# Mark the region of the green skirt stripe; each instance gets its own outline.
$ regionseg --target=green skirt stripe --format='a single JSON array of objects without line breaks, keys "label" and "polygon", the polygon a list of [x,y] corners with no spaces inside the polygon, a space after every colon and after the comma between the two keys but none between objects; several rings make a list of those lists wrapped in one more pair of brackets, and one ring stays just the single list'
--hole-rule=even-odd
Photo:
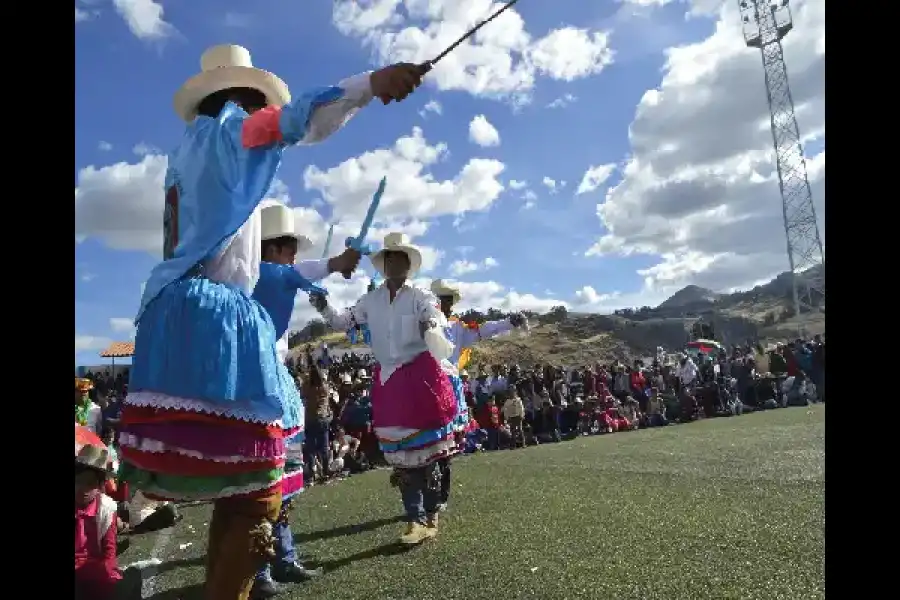
[{"label": "green skirt stripe", "polygon": [[151,472],[140,468],[124,460],[118,474],[118,479],[128,483],[132,488],[165,497],[188,500],[231,496],[267,488],[279,482],[284,474],[283,468],[277,468],[223,476],[179,476]]}]

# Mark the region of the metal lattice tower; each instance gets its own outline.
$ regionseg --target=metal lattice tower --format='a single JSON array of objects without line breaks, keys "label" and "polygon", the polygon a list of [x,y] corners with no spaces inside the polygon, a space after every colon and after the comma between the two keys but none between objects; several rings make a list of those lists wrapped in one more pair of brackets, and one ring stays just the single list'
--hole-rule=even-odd
[{"label": "metal lattice tower", "polygon": [[813,310],[825,310],[824,253],[818,226],[794,104],[790,89],[781,40],[793,29],[793,21],[788,0],[739,0],[746,46],[760,49],[765,78],[777,168],[783,205],[783,213],[789,263],[793,278],[793,303],[796,315]]}]

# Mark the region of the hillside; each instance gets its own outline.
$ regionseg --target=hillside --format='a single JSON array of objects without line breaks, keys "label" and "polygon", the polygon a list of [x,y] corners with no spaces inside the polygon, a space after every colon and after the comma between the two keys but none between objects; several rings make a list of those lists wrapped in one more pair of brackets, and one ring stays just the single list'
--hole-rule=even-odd
[{"label": "hillside", "polygon": [[[681,347],[688,339],[692,326],[699,321],[712,324],[716,332],[716,338],[727,344],[742,344],[748,340],[777,341],[793,339],[801,327],[807,334],[823,333],[825,328],[825,314],[820,312],[795,316],[792,309],[790,273],[783,273],[771,281],[748,291],[722,295],[697,286],[687,286],[655,308],[648,307],[621,310],[612,315],[555,312],[545,315],[535,315],[530,318],[531,330],[527,335],[517,332],[478,344],[473,355],[473,365],[516,362],[525,365],[548,362],[563,365],[579,365],[652,356],[657,346],[673,349]],[[325,342],[332,348],[345,348],[350,346],[345,335],[333,332],[325,333],[323,323],[317,323],[297,335],[292,344],[303,346]],[[500,314],[492,310],[489,318],[499,318]]]},{"label": "hillside", "polygon": [[694,285],[688,285],[671,296],[657,307],[659,309],[668,309],[685,307],[701,303],[713,303],[719,299],[720,295],[710,290]]}]

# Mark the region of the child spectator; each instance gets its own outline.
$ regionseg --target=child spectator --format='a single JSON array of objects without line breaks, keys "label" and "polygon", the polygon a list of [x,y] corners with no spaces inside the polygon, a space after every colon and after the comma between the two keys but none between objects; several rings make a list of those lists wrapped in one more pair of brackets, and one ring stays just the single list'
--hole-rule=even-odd
[{"label": "child spectator", "polygon": [[504,418],[509,427],[512,441],[511,448],[517,447],[521,441],[521,447],[525,447],[525,440],[522,426],[525,414],[524,404],[514,387],[510,387],[508,393],[508,397],[503,406],[502,410]]},{"label": "child spectator", "polygon": [[118,568],[116,555],[117,543],[117,503],[102,493],[107,477],[109,455],[107,449],[86,444],[75,460],[75,600],[110,600],[118,593],[128,597],[140,589],[140,573],[129,569],[125,578]]}]

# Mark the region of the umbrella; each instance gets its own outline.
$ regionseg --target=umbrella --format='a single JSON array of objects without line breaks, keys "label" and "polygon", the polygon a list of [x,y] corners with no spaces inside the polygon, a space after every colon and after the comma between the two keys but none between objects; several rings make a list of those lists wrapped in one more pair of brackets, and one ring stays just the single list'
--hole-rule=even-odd
[{"label": "umbrella", "polygon": [[75,424],[75,456],[78,456],[80,450],[86,445],[91,445],[98,446],[102,448],[106,448],[106,446],[96,434],[90,429],[82,425]]}]

